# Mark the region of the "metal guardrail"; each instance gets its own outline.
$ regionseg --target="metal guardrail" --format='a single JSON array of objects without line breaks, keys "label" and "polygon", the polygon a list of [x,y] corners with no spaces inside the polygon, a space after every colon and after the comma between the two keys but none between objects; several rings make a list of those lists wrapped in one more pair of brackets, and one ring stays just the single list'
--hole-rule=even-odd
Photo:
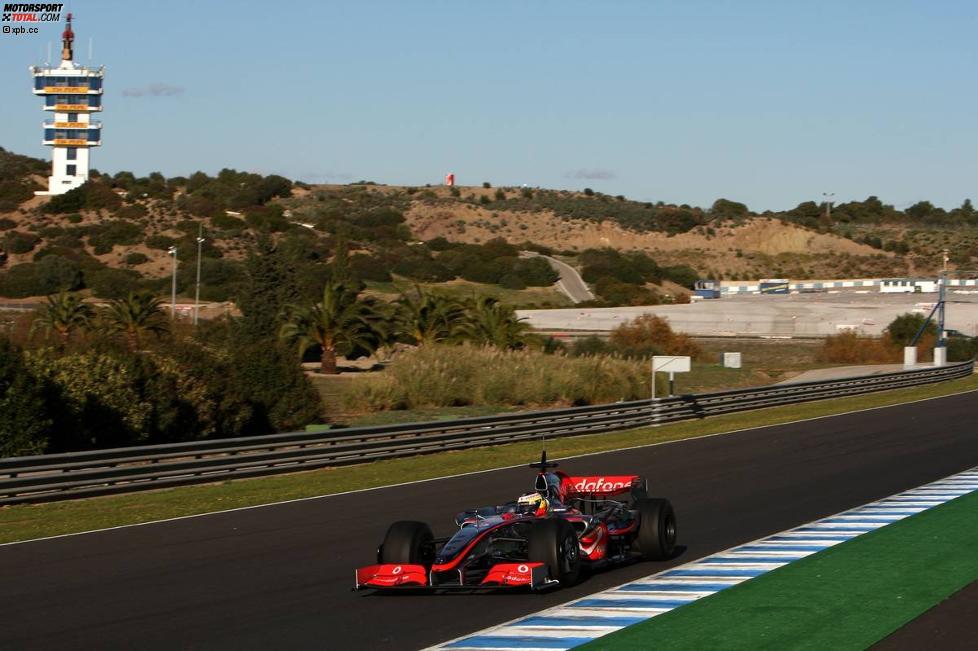
[{"label": "metal guardrail", "polygon": [[835,380],[798,383],[599,405],[443,421],[225,439],[0,459],[0,505],[43,502],[260,476],[534,439],[606,432],[735,412],[913,386],[964,377],[974,372],[974,360],[945,366]]}]

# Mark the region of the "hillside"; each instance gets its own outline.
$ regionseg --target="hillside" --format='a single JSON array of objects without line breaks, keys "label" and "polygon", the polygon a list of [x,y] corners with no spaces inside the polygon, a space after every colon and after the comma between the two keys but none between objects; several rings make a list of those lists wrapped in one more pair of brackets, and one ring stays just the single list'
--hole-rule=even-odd
[{"label": "hillside", "polygon": [[519,249],[530,249],[557,256],[579,268],[598,293],[600,304],[642,304],[676,300],[697,276],[739,279],[770,277],[794,278],[891,276],[932,272],[940,263],[940,250],[953,243],[952,264],[973,265],[978,258],[978,217],[967,203],[953,212],[917,205],[900,212],[874,198],[834,207],[831,222],[810,202],[788,212],[755,214],[741,204],[720,199],[708,209],[634,201],[585,190],[578,192],[524,188],[387,186],[368,183],[311,186],[279,177],[224,170],[214,177],[202,173],[167,179],[157,173],[140,179],[127,172],[93,178],[86,186],[56,198],[34,197],[47,167],[46,162],[0,150],[0,235],[6,256],[0,277],[0,296],[11,298],[37,296],[65,287],[109,298],[140,288],[166,293],[172,268],[168,248],[176,246],[179,254],[178,291],[186,295],[194,284],[198,230],[207,238],[202,249],[202,299],[213,301],[232,301],[244,276],[244,262],[253,250],[276,250],[291,261],[302,295],[312,296],[328,272],[325,264],[341,251],[352,273],[379,295],[393,295],[417,283],[455,293],[490,293],[519,306],[556,306],[568,303],[552,285],[556,277],[544,261],[519,258]]}]

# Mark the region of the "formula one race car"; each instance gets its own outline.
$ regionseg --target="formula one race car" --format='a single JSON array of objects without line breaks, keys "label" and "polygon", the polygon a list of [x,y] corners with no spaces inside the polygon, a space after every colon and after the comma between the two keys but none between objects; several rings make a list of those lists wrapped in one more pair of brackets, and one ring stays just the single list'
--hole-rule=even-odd
[{"label": "formula one race car", "polygon": [[639,559],[664,560],[673,556],[676,540],[676,521],[672,506],[666,499],[648,497],[646,481],[638,476],[570,476],[555,469],[559,464],[547,461],[545,450],[540,461],[529,466],[539,469],[534,491],[504,505],[468,509],[455,517],[459,530],[450,538],[436,539],[427,523],[400,520],[390,526],[377,552],[377,564],[356,570],[356,589],[471,590],[519,587],[537,590],[575,583],[582,569],[596,569]]}]

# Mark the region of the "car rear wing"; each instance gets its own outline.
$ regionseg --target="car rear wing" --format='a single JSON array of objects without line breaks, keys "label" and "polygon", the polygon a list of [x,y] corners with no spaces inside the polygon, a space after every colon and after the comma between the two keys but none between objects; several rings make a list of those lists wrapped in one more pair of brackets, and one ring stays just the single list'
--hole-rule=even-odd
[{"label": "car rear wing", "polygon": [[630,475],[626,476],[566,476],[563,480],[563,488],[566,498],[605,499],[629,493],[636,487],[644,485],[644,481],[640,476]]}]

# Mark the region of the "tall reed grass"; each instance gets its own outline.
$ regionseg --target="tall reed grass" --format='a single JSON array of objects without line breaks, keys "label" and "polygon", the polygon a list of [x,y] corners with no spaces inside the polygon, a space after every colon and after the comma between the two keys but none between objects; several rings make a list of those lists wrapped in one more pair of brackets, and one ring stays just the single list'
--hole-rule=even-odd
[{"label": "tall reed grass", "polygon": [[568,357],[563,355],[549,355],[531,350],[505,351],[490,347],[431,345],[401,354],[382,373],[357,379],[347,396],[348,407],[359,410],[381,410],[476,405],[514,405],[539,406],[596,404],[643,398],[650,394],[649,368],[646,363],[605,356]]}]

